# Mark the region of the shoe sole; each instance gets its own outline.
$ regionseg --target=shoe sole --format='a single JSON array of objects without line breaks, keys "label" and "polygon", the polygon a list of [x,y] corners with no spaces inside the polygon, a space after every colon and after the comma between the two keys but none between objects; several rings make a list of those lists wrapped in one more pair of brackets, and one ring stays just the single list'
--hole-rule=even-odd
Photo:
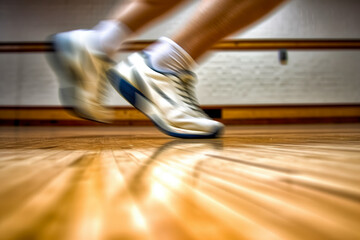
[{"label": "shoe sole", "polygon": [[219,137],[222,133],[223,128],[217,128],[214,132],[201,134],[196,133],[192,134],[175,132],[177,131],[184,131],[182,129],[176,128],[166,123],[163,119],[159,118],[159,115],[161,115],[157,109],[156,105],[128,81],[124,77],[120,76],[117,72],[113,70],[108,70],[107,75],[108,79],[117,92],[121,95],[132,105],[137,109],[148,117],[159,130],[170,136],[180,138],[196,139],[201,138],[214,138]]}]

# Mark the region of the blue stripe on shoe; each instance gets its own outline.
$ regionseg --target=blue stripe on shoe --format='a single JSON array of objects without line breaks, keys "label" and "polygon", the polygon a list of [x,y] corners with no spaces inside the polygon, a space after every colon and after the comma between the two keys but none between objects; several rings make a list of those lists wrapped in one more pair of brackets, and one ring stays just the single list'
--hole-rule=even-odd
[{"label": "blue stripe on shoe", "polygon": [[137,94],[144,98],[148,101],[151,101],[138,90],[129,83],[122,77],[112,70],[107,71],[107,75],[111,83],[116,90],[131,104],[136,108],[138,109],[140,107],[136,100],[136,94]]},{"label": "blue stripe on shoe", "polygon": [[126,80],[114,70],[109,70],[106,74],[112,85],[127,101],[137,109],[148,117],[153,123],[156,127],[164,133],[170,136],[180,138],[215,138],[221,135],[222,128],[215,129],[215,131],[209,134],[199,135],[201,134],[189,134],[174,132],[168,130],[162,126],[162,120],[155,116],[151,116],[141,109],[145,107],[140,104],[144,101],[139,101],[139,97],[143,98],[146,101],[150,103],[148,104],[153,104],[151,100],[146,97],[146,96],[133,86]]}]

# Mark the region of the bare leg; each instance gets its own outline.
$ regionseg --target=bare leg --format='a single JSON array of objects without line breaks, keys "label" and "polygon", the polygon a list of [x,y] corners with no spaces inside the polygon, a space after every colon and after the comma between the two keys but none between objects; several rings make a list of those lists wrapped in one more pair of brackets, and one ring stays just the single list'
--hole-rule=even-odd
[{"label": "bare leg", "polygon": [[118,20],[124,24],[135,33],[137,31],[146,25],[170,12],[172,10],[173,10],[185,0],[135,0],[130,2],[125,6],[120,6],[119,10],[114,14],[113,18]]},{"label": "bare leg", "polygon": [[171,39],[179,45],[195,60],[202,56],[213,44],[225,37],[235,32],[243,29],[256,21],[268,13],[285,0],[203,0],[192,18],[185,28],[184,28],[176,35]]},{"label": "bare leg", "polygon": [[117,51],[122,42],[128,38],[131,35],[137,32],[142,28],[157,20],[165,15],[185,1],[186,0],[131,0],[133,1],[126,2],[115,8],[115,12],[111,13],[110,20],[101,22],[95,27],[96,33],[96,45],[99,50],[106,53],[108,56],[112,57]]}]

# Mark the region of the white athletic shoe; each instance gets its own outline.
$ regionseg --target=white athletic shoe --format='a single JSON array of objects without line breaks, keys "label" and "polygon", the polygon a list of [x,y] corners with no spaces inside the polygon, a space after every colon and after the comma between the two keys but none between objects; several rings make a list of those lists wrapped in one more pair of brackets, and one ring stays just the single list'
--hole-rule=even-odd
[{"label": "white athletic shoe", "polygon": [[88,30],[78,30],[74,31],[66,32],[54,35],[50,38],[53,42],[55,53],[48,56],[49,61],[59,79],[59,93],[60,99],[63,105],[68,107],[72,107],[76,115],[83,118],[99,122],[109,122],[112,117],[112,111],[104,106],[107,89],[106,71],[113,65],[111,60],[103,53],[95,50],[90,43],[90,39],[94,36],[92,31]]},{"label": "white athletic shoe", "polygon": [[195,78],[194,73],[187,71],[175,74],[157,71],[152,68],[147,55],[143,53],[135,53],[129,56],[127,60],[121,62],[109,70],[107,74],[109,80],[116,90],[131,104],[151,119],[158,128],[167,134],[171,136],[183,138],[209,138],[218,137],[222,133],[224,126],[220,123],[209,118],[200,108],[194,93]]}]

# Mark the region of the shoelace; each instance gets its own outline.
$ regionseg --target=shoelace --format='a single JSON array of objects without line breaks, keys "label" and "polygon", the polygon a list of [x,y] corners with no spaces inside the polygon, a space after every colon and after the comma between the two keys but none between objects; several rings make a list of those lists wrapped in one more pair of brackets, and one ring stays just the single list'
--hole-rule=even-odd
[{"label": "shoelace", "polygon": [[199,113],[202,115],[206,116],[206,115],[201,108],[196,96],[195,91],[196,78],[193,74],[185,73],[181,74],[176,77],[174,77],[174,82],[176,83],[176,87],[179,91],[178,95],[179,94],[183,101],[190,109]]}]

